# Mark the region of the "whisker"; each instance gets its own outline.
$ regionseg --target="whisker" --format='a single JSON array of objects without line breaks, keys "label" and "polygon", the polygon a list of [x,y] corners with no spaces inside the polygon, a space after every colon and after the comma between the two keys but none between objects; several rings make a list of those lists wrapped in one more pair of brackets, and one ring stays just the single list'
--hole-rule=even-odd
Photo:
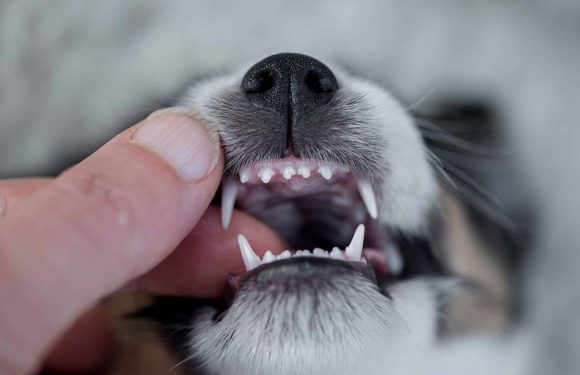
[{"label": "whisker", "polygon": [[506,156],[505,150],[472,143],[451,134],[446,130],[426,119],[419,119],[417,123],[427,146],[429,158],[437,171],[448,183],[452,182],[454,188],[463,199],[470,205],[492,220],[498,225],[511,232],[516,232],[518,227],[515,221],[504,213],[505,206],[501,200],[491,191],[484,186],[466,171],[483,171],[498,167],[498,161]]},{"label": "whisker", "polygon": [[483,214],[490,218],[494,222],[511,233],[515,233],[519,231],[518,226],[514,220],[501,211],[498,207],[494,207],[487,201],[477,194],[474,194],[473,191],[460,189],[459,192],[466,200],[470,204],[479,210]]},{"label": "whisker", "polygon": [[192,355],[179,362],[173,366],[168,370],[168,373],[170,373],[174,370],[176,369],[183,364],[189,361],[195,357],[195,355]]},{"label": "whisker", "polygon": [[498,197],[472,177],[463,171],[459,168],[451,165],[452,164],[447,164],[443,167],[453,175],[457,177],[459,181],[469,186],[484,198],[493,203],[500,208],[504,209],[504,204]]},{"label": "whisker", "polygon": [[439,157],[433,153],[430,149],[426,148],[427,155],[432,164],[439,173],[448,184],[456,191],[458,191],[458,190],[457,186],[453,180],[445,170],[442,162]]},{"label": "whisker", "polygon": [[454,165],[460,167],[475,171],[486,171],[495,170],[502,165],[497,158],[492,158],[475,155],[470,155],[466,152],[454,152],[435,146],[429,145],[433,153],[446,162]]},{"label": "whisker", "polygon": [[464,140],[458,137],[456,137],[442,131],[424,130],[424,128],[421,132],[424,138],[450,146],[454,146],[482,156],[493,158],[503,157],[505,153],[503,150],[491,148],[475,144]]},{"label": "whisker", "polygon": [[496,148],[470,142],[456,136],[452,135],[449,131],[426,119],[419,118],[417,119],[417,124],[421,132],[424,136],[428,134],[434,140],[450,145],[465,149],[473,153],[473,152],[480,153],[486,156],[498,157],[499,156],[506,156],[506,150],[502,148]]},{"label": "whisker", "polygon": [[405,110],[409,112],[410,111],[418,106],[438,90],[444,87],[445,86],[438,86],[431,89],[412,104],[405,108]]}]

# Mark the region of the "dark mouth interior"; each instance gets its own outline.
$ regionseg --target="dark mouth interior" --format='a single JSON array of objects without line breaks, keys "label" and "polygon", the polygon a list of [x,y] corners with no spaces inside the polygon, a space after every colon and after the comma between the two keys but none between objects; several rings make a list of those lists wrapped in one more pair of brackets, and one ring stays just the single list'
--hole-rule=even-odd
[{"label": "dark mouth interior", "polygon": [[279,233],[293,250],[319,248],[327,250],[337,247],[344,249],[349,243],[358,224],[366,223],[366,212],[360,198],[356,197],[356,190],[352,175],[344,175],[332,181],[312,181],[309,185],[293,190],[285,183],[276,183],[269,185],[255,185],[248,188],[238,202],[241,209],[266,223]]}]

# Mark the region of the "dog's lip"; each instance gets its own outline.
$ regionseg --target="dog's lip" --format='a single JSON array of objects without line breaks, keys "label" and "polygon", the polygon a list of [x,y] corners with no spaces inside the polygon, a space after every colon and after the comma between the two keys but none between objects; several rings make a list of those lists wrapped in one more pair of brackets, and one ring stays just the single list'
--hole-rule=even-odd
[{"label": "dog's lip", "polygon": [[227,281],[227,289],[224,297],[225,307],[231,305],[238,292],[248,280],[258,278],[268,274],[274,277],[291,274],[299,273],[303,267],[318,267],[322,270],[323,268],[331,271],[340,269],[358,273],[367,278],[371,282],[377,285],[382,293],[386,293],[380,286],[372,265],[365,262],[347,262],[335,259],[311,257],[297,257],[264,264],[241,275],[230,274]]},{"label": "dog's lip", "polygon": [[279,269],[292,267],[296,266],[299,267],[302,265],[318,265],[326,267],[337,267],[362,273],[372,281],[377,282],[375,274],[372,267],[366,262],[347,262],[335,259],[311,257],[295,257],[265,264],[258,267],[248,272],[242,276],[240,280],[241,284],[246,280],[266,271],[272,270],[277,272]]}]

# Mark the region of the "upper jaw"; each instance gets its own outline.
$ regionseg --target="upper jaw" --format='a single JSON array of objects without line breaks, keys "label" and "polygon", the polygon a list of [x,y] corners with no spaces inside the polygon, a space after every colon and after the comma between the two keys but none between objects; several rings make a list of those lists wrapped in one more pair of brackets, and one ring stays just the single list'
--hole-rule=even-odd
[{"label": "upper jaw", "polygon": [[[303,256],[355,262],[366,262],[366,255],[370,253],[374,263],[384,263],[380,268],[390,273],[400,273],[402,260],[394,244],[387,235],[375,236],[379,232],[384,232],[384,225],[378,221],[378,204],[371,181],[368,177],[352,172],[346,165],[313,159],[301,159],[293,157],[265,161],[243,167],[237,173],[227,175],[223,180],[221,205],[222,225],[228,228],[235,204],[245,211],[258,217],[278,231],[290,245],[289,249],[278,254],[267,251],[262,259],[258,257],[242,234],[238,238],[243,260],[248,271],[267,263]],[[365,238],[365,225],[371,229],[372,237]],[[303,232],[314,232],[313,239],[309,240]],[[377,250],[385,253],[377,257]]]},{"label": "upper jaw", "polygon": [[269,186],[277,189],[277,194],[285,194],[293,196],[328,189],[333,185],[351,178],[355,184],[369,217],[374,220],[378,218],[378,205],[375,193],[370,179],[362,175],[354,175],[349,168],[345,165],[312,159],[301,159],[293,157],[265,161],[244,167],[236,174],[225,178],[222,187],[222,225],[226,229],[229,225],[236,200],[240,198],[240,194],[247,192],[247,187],[258,188]]}]

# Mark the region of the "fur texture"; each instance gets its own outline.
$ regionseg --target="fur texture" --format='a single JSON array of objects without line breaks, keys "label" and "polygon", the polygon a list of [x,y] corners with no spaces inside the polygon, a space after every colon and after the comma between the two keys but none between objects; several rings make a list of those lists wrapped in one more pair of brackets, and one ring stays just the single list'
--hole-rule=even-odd
[{"label": "fur texture", "polygon": [[421,105],[428,106],[445,96],[490,99],[501,112],[507,134],[527,186],[506,193],[516,201],[523,193],[531,191],[541,216],[533,253],[517,275],[523,322],[511,337],[463,339],[438,347],[428,368],[418,368],[415,373],[475,374],[501,373],[576,374],[580,366],[575,350],[579,338],[570,327],[578,327],[578,291],[572,286],[577,284],[579,201],[577,195],[580,173],[572,160],[576,160],[580,127],[576,126],[580,51],[577,41],[580,7],[571,1],[500,2],[494,1],[474,3],[440,0],[416,1],[371,1],[361,4],[349,1],[315,2],[213,2],[202,5],[191,1],[173,2],[171,7],[155,0],[122,3],[111,0],[90,4],[73,1],[47,5],[44,1],[3,1],[0,5],[0,44],[3,50],[0,65],[0,86],[6,89],[0,96],[0,173],[2,177],[54,173],[116,132],[122,125],[142,117],[158,105],[153,98],[170,96],[192,77],[201,77],[280,50],[299,50],[317,56],[331,56],[378,82],[387,82],[409,103],[428,95]]},{"label": "fur texture", "polygon": [[[393,373],[404,373],[410,362],[423,362],[435,345],[439,314],[438,298],[450,292],[438,290],[432,285],[442,285],[428,278],[394,282],[384,285],[387,295],[382,294],[374,282],[351,271],[292,265],[262,271],[246,280],[230,307],[216,320],[217,311],[210,308],[192,318],[189,358],[202,373],[221,375],[231,374],[288,375],[317,374],[383,374],[387,369]],[[432,213],[441,208],[439,190],[423,141],[411,117],[387,91],[374,84],[354,77],[332,67],[340,87],[332,100],[301,118],[301,133],[293,135],[301,147],[301,156],[345,164],[356,172],[370,177],[379,203],[379,220],[386,228],[405,236],[419,236],[434,243]],[[276,131],[281,126],[271,112],[258,110],[245,99],[240,87],[244,69],[197,84],[189,89],[179,105],[191,108],[207,123],[218,128],[226,155],[226,173],[234,173],[256,162],[280,157],[284,150],[280,149]]]}]

